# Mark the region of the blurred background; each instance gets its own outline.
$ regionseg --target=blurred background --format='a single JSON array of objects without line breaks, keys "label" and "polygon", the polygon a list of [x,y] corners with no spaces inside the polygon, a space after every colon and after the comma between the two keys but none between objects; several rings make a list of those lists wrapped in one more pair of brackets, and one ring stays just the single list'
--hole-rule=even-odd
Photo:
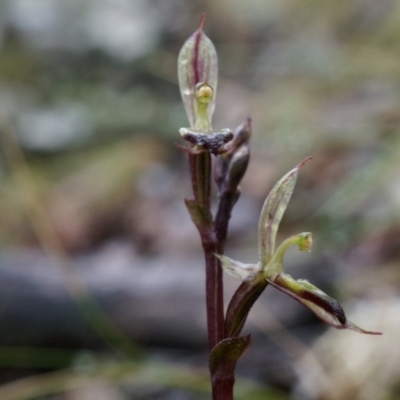
[{"label": "blurred background", "polygon": [[[236,127],[250,115],[253,121],[252,156],[242,187],[242,195],[234,210],[226,254],[245,262],[256,262],[257,220],[265,196],[279,178],[310,154],[315,158],[302,169],[294,195],[280,229],[278,240],[302,231],[313,231],[315,248],[307,255],[290,249],[285,259],[287,272],[298,278],[308,279],[341,302],[350,320],[366,329],[382,331],[384,336],[366,336],[323,326],[307,309],[269,287],[252,311],[244,331],[253,335],[253,345],[238,364],[237,399],[288,399],[359,400],[400,398],[400,354],[398,333],[400,325],[400,3],[395,0],[246,0],[195,1],[171,0],[1,0],[0,7],[0,399],[4,400],[40,399],[53,400],[208,399],[203,260],[197,233],[191,223],[182,198],[191,196],[186,155],[177,148],[179,128],[188,125],[177,86],[176,61],[181,44],[197,29],[201,12],[207,12],[205,30],[217,48],[220,70],[214,128]],[[225,276],[226,295],[229,299],[239,282]]]}]

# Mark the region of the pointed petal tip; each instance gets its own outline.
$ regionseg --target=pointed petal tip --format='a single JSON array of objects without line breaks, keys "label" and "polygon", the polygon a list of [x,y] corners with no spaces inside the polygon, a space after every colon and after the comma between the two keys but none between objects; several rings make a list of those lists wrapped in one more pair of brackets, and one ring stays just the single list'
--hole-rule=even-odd
[{"label": "pointed petal tip", "polygon": [[284,273],[280,273],[273,279],[267,277],[267,282],[279,290],[287,294],[305,306],[324,322],[339,330],[349,329],[362,334],[375,335],[382,335],[382,333],[373,331],[364,330],[347,319],[342,308],[338,302],[327,295],[315,286],[304,280],[295,280],[289,275]]},{"label": "pointed petal tip", "polygon": [[371,335],[382,335],[382,332],[378,332],[365,330],[361,328],[349,321],[346,321],[346,322],[343,326],[344,329],[349,329],[359,333]]},{"label": "pointed petal tip", "polygon": [[304,166],[305,164],[313,159],[313,156],[310,156],[306,158],[297,165],[296,169],[298,169],[298,170]]},{"label": "pointed petal tip", "polygon": [[249,114],[249,116],[247,116],[246,121],[246,123],[245,121],[247,127],[250,129],[251,129],[252,123],[252,118]]},{"label": "pointed petal tip", "polygon": [[201,15],[199,25],[199,30],[203,30],[205,22],[206,14],[204,11]]}]

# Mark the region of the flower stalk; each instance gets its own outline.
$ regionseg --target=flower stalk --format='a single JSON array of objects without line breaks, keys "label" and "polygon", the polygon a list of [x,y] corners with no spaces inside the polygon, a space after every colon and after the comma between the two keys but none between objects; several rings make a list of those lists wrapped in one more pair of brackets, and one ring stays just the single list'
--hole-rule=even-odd
[{"label": "flower stalk", "polygon": [[[189,160],[190,170],[194,200],[186,200],[190,215],[200,234],[206,265],[206,296],[207,318],[209,347],[210,351],[224,338],[223,289],[222,272],[218,259],[213,255],[218,251],[217,242],[214,231],[214,224],[210,209],[211,205],[211,152],[216,150],[209,141],[212,134],[211,118],[215,100],[214,96],[217,83],[216,79],[218,67],[216,51],[210,40],[203,32],[204,15],[201,20],[199,29],[186,41],[179,55],[178,64],[178,71],[181,93],[190,124],[190,128],[182,128],[179,133],[191,145],[187,149]],[[208,82],[212,81],[213,88]]]},{"label": "flower stalk", "polygon": [[[198,29],[183,45],[178,58],[178,73],[181,95],[190,126],[179,130],[180,135],[187,143],[187,147],[179,146],[188,153],[193,199],[185,199],[188,211],[200,235],[205,260],[207,325],[209,352],[209,365],[213,400],[232,400],[236,363],[250,345],[250,336],[240,336],[248,315],[254,303],[269,285],[289,295],[311,310],[319,318],[338,329],[348,329],[367,334],[379,333],[363,330],[347,320],[343,309],[338,302],[306,280],[296,280],[284,272],[283,262],[285,253],[292,246],[296,244],[300,251],[311,251],[312,235],[306,232],[291,236],[275,248],[278,229],[295,187],[299,171],[312,157],[307,158],[286,174],[276,183],[264,202],[258,224],[258,247],[259,259],[256,264],[244,264],[223,255],[232,210],[240,195],[240,183],[246,171],[250,155],[249,142],[251,135],[251,122],[250,117],[232,133],[229,129],[214,131],[211,121],[214,110],[218,68],[217,53],[211,41],[203,32],[204,14]],[[243,281],[230,300],[224,317],[223,286],[223,270]],[[211,194],[212,174],[218,190],[218,200],[215,218],[211,211]]]},{"label": "flower stalk", "polygon": [[[182,98],[190,124],[190,128],[181,128],[179,134],[189,145],[183,149],[188,153],[193,194],[194,199],[186,200],[187,208],[200,236],[205,259],[206,279],[206,300],[208,337],[210,356],[210,366],[213,400],[229,400],[233,399],[234,371],[237,360],[249,344],[250,338],[230,338],[226,336],[223,297],[223,273],[220,260],[216,255],[223,253],[231,211],[240,194],[238,185],[246,169],[249,155],[248,144],[250,125],[249,120],[244,128],[238,129],[234,134],[228,129],[213,131],[211,120],[214,109],[218,66],[216,51],[211,41],[203,32],[204,16],[202,16],[199,29],[184,43],[178,58],[178,74]],[[214,179],[219,182],[219,200],[215,219],[211,212],[212,155],[217,156],[217,165],[224,171],[218,178],[214,173]]]}]

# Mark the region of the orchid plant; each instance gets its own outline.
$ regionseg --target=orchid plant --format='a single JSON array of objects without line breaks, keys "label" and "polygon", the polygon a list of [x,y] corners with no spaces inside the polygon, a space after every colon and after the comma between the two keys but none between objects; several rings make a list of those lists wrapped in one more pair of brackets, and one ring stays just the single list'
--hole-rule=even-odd
[{"label": "orchid plant", "polygon": [[[206,302],[208,335],[210,358],[209,363],[213,400],[232,400],[236,363],[250,344],[250,335],[239,336],[252,306],[269,284],[292,297],[315,313],[320,319],[338,329],[349,329],[366,334],[380,334],[364,330],[347,320],[343,309],[337,301],[306,280],[296,280],[284,272],[283,259],[288,248],[295,245],[302,251],[311,251],[312,235],[308,232],[299,233],[286,239],[276,249],[276,237],[280,223],[294,190],[299,171],[312,157],[307,158],[281,178],[274,186],[264,202],[258,223],[258,245],[259,259],[256,264],[244,264],[223,255],[231,212],[240,195],[240,184],[248,165],[250,153],[251,122],[249,118],[232,132],[230,129],[214,130],[211,123],[214,110],[217,85],[218,65],[217,53],[213,44],[203,31],[204,19],[203,15],[198,29],[183,45],[178,58],[178,72],[180,91],[190,126],[179,130],[180,135],[189,145],[180,147],[188,154],[193,194],[194,198],[185,200],[190,215],[199,232],[205,257],[206,277]],[[222,270],[242,281],[232,298],[224,314]],[[218,190],[218,202],[215,216],[211,211],[211,187],[212,175]]]}]

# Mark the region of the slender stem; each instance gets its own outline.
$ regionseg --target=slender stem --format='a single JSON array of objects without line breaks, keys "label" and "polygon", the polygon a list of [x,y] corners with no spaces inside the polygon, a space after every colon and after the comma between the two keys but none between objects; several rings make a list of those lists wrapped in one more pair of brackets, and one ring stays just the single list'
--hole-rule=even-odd
[{"label": "slender stem", "polygon": [[[216,239],[212,229],[199,230],[201,238],[205,259],[206,269],[206,298],[207,320],[209,348],[210,352],[224,337],[224,324],[223,287],[222,270],[219,264],[219,260],[214,256],[218,248]],[[189,154],[189,159],[193,190],[195,199],[203,205],[209,210],[211,201],[211,156],[209,152],[204,151],[199,154]]]},{"label": "slender stem", "polygon": [[[228,227],[232,209],[237,199],[237,193],[225,190],[220,195],[215,221],[214,229],[216,240],[217,254],[224,254],[224,248],[227,235]],[[232,369],[225,369],[224,374],[218,374],[212,378],[212,384],[213,400],[232,400],[235,380],[234,366]],[[220,285],[221,291],[221,296],[223,295],[222,291],[223,273],[220,260],[214,257],[214,259],[217,263],[217,267],[215,269],[217,276],[215,280]],[[225,321],[224,319],[223,324],[224,337],[227,337],[227,333],[225,329]],[[221,300],[221,304],[223,304],[223,300]]]},{"label": "slender stem", "polygon": [[[225,329],[223,295],[223,284],[222,269],[220,265],[219,260],[215,255],[220,247],[215,235],[213,226],[204,229],[199,228],[205,260],[206,274],[206,299],[207,321],[209,352],[225,337],[224,327]],[[196,200],[209,210],[211,201],[211,154],[205,151],[198,154],[193,154],[189,153],[189,160],[193,192]],[[234,373],[227,377],[215,377],[211,376],[212,392],[212,400],[233,400],[233,395]]]},{"label": "slender stem", "polygon": [[190,155],[190,160],[192,175],[192,185],[195,198],[198,201],[202,204],[208,209],[210,209],[211,195],[211,182],[210,178],[211,172],[211,157],[208,152],[204,151],[199,154]]},{"label": "slender stem", "polygon": [[[210,354],[215,346],[225,338],[225,328],[223,294],[223,281],[222,270],[219,259],[214,254],[219,253],[221,255],[226,235],[227,222],[229,219],[230,211],[230,207],[222,207],[224,209],[228,211],[224,216],[221,215],[221,201],[216,223],[210,225],[206,223],[202,226],[198,226],[205,258],[206,270],[206,296],[207,324],[209,348]],[[189,160],[194,198],[210,212],[211,196],[211,154],[205,151],[198,154],[193,154],[189,153]],[[225,374],[211,374],[212,392],[212,400],[233,400],[234,371]],[[217,234],[217,232],[224,232],[224,234]]]},{"label": "slender stem", "polygon": [[212,399],[215,400],[232,400],[233,398],[233,389],[235,380],[234,373],[233,374],[225,379],[221,380],[213,380],[212,383]]},{"label": "slender stem", "polygon": [[[222,270],[219,259],[215,257],[216,253],[222,253],[226,232],[221,242],[214,224],[210,224],[205,221],[203,225],[199,224],[198,228],[201,238],[205,258],[206,270],[206,301],[209,350],[211,354],[215,346],[225,338],[225,328],[223,294],[223,281]],[[197,154],[189,154],[189,159],[193,191],[196,201],[211,214],[211,156],[208,150]],[[213,96],[213,89],[206,83],[207,79],[203,79],[203,83],[200,87],[196,86],[196,103],[197,113],[195,123],[195,129],[202,132],[212,132],[211,121],[208,111],[209,103]],[[221,376],[211,373],[212,395],[213,400],[233,400],[234,373]],[[201,77],[206,77],[203,69],[204,65],[201,61],[200,42],[203,37],[202,30],[204,22],[203,14],[196,37],[193,61],[194,81],[195,85],[199,84]],[[230,210],[227,217],[229,220]]]},{"label": "slender stem", "polygon": [[219,264],[218,260],[214,255],[217,248],[215,240],[205,240],[202,237],[202,242],[205,256],[206,266],[206,297],[207,317],[209,348],[210,352],[224,337],[224,326],[223,303],[223,290],[222,269]]}]

